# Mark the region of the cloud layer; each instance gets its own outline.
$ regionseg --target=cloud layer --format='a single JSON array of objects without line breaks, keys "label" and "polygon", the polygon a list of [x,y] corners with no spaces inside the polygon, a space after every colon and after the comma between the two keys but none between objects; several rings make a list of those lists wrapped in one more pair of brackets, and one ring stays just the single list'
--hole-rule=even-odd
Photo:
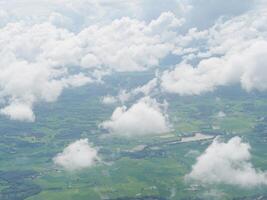
[{"label": "cloud layer", "polygon": [[88,139],[81,139],[72,143],[65,148],[62,153],[60,153],[55,157],[53,159],[54,163],[64,168],[69,171],[78,170],[79,170],[90,167],[96,164],[96,162],[100,160],[99,159],[96,149],[90,146]]},{"label": "cloud layer", "polygon": [[[267,16],[267,10],[266,6],[261,6],[252,11],[246,13],[240,16],[224,21],[219,21],[212,27],[203,31],[198,31],[192,28],[185,36],[178,38],[183,47],[175,48],[174,53],[183,56],[183,61],[172,70],[166,70],[161,77],[162,87],[165,91],[182,95],[198,95],[203,93],[212,91],[219,86],[225,86],[238,83],[248,92],[252,90],[266,91],[267,87],[267,60],[265,55],[267,54],[267,28],[266,24]],[[198,63],[195,65],[190,64],[194,60]]]},{"label": "cloud layer", "polygon": [[267,173],[254,168],[250,161],[251,157],[250,150],[250,145],[246,143],[242,142],[241,138],[235,136],[226,143],[215,140],[206,150],[203,154],[198,157],[195,165],[193,165],[192,170],[186,177],[186,179],[192,180],[200,182],[204,184],[223,184],[236,185],[242,187],[253,187],[261,185],[267,185]]},{"label": "cloud layer", "polygon": [[125,106],[116,108],[113,113],[110,120],[103,122],[100,126],[106,129],[111,133],[116,135],[125,136],[135,136],[150,135],[161,134],[166,132],[170,130],[168,120],[168,116],[162,112],[162,106],[153,99],[147,97],[138,101],[138,102],[127,109]]},{"label": "cloud layer", "polygon": [[[225,86],[238,83],[247,91],[255,90],[267,91],[267,83],[266,56],[267,50],[267,28],[266,24],[267,10],[265,0],[244,1],[238,0],[231,3],[220,0],[206,4],[193,0],[167,0],[163,3],[157,0],[137,1],[105,0],[78,0],[74,3],[70,0],[61,0],[57,1],[47,0],[36,1],[32,0],[25,0],[22,4],[19,0],[0,1],[0,71],[0,114],[5,115],[12,119],[31,122],[35,120],[34,105],[39,102],[55,102],[65,88],[78,87],[88,83],[99,82],[103,76],[116,72],[129,72],[142,71],[158,68],[162,61],[172,54],[177,56],[182,62],[176,64],[175,68],[165,70],[159,78],[151,82],[145,87],[138,87],[132,94],[122,93],[118,100],[122,101],[129,95],[140,93],[147,95],[159,85],[163,91],[183,95],[196,95],[215,90],[219,86]],[[200,21],[199,16],[204,17]]]},{"label": "cloud layer", "polygon": [[48,22],[37,24],[28,24],[24,22],[10,23],[0,29],[0,54],[1,58],[0,65],[0,100],[3,102],[1,108],[0,113],[8,116],[12,119],[28,121],[34,121],[35,117],[33,111],[34,104],[37,102],[51,102],[56,100],[64,88],[75,87],[101,80],[101,77],[113,71],[143,71],[149,69],[158,65],[160,60],[166,56],[171,50],[173,46],[172,41],[176,34],[173,30],[182,24],[182,20],[176,18],[174,14],[167,12],[160,15],[159,18],[147,23],[126,17],[116,20],[106,25],[92,25],[82,29],[79,33],[75,33],[63,28],[58,27]]}]

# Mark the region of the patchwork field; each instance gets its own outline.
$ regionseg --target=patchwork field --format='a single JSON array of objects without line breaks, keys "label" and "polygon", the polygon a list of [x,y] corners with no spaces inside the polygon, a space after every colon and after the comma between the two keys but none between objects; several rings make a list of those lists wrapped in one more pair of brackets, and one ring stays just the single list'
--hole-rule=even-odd
[{"label": "patchwork field", "polygon": [[[109,117],[116,105],[103,105],[100,100],[107,90],[112,90],[101,85],[92,87],[84,87],[74,91],[66,91],[56,103],[38,105],[36,109],[37,120],[35,124],[27,123],[13,122],[1,117],[0,122],[0,200],[56,200],[60,199],[71,200],[82,200],[86,199],[95,200],[101,199],[120,200],[124,199],[135,200],[196,199],[214,199],[218,196],[222,199],[267,199],[267,191],[265,186],[251,189],[245,189],[223,185],[203,185],[185,180],[185,175],[189,173],[198,156],[204,151],[216,136],[226,140],[234,135],[238,135],[251,144],[252,161],[254,166],[262,170],[267,170],[267,151],[266,147],[267,139],[267,105],[266,96],[257,93],[249,94],[240,91],[238,87],[230,89],[222,88],[215,93],[197,97],[182,97],[166,96],[169,103],[168,113],[173,129],[166,135],[129,138],[111,136],[97,126]],[[76,172],[67,172],[53,163],[53,157],[60,152],[70,143],[81,138],[88,138],[91,143],[98,148],[101,159],[96,166]],[[113,92],[119,83],[109,80],[113,84]],[[135,77],[129,76],[128,82],[132,82]],[[149,74],[143,80],[149,79]]]}]

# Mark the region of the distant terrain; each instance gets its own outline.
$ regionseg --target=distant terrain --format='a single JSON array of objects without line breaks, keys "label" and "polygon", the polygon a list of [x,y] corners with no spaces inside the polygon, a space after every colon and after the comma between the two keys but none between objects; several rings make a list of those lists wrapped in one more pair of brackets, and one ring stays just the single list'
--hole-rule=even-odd
[{"label": "distant terrain", "polygon": [[[37,123],[31,124],[11,121],[2,117],[0,123],[0,178],[1,200],[33,200],[64,199],[68,200],[99,199],[159,200],[170,199],[214,199],[213,191],[219,191],[224,199],[266,199],[266,187],[258,187],[250,190],[224,185],[208,187],[204,185],[184,182],[184,177],[190,170],[196,159],[207,147],[215,136],[227,139],[237,135],[250,143],[253,148],[252,159],[254,166],[263,170],[267,170],[266,148],[267,138],[267,108],[266,95],[258,93],[244,93],[238,86],[233,88],[221,88],[217,92],[197,97],[182,97],[166,96],[169,102],[170,119],[173,125],[172,131],[168,134],[156,136],[148,136],[133,138],[123,138],[109,135],[97,127],[99,123],[109,117],[115,105],[103,105],[100,100],[105,90],[116,90],[119,78],[109,79],[110,87],[100,85],[92,87],[83,87],[77,90],[66,91],[56,103],[38,105],[36,109],[37,116]],[[78,138],[89,138],[99,149],[103,162],[91,168],[76,172],[67,172],[54,164],[52,160],[53,156],[62,151],[62,148]],[[141,79],[139,74],[129,75],[129,79],[122,84],[126,86]],[[227,116],[217,117],[220,111],[224,112]],[[150,77],[143,76],[144,81]]]}]

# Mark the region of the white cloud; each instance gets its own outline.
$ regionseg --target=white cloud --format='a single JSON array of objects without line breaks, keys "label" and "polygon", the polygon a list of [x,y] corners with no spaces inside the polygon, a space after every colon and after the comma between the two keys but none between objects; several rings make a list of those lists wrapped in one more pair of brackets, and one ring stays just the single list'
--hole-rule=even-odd
[{"label": "white cloud", "polygon": [[158,78],[154,78],[142,86],[139,86],[135,88],[128,91],[126,90],[120,90],[119,94],[116,96],[105,96],[103,99],[103,103],[105,103],[104,100],[105,100],[107,104],[108,102],[112,103],[119,102],[124,103],[132,99],[138,95],[149,96],[150,96],[155,93],[158,92]]},{"label": "white cloud", "polygon": [[[0,38],[2,38],[0,45],[0,55],[2,59],[0,61],[0,99],[5,101],[1,106],[3,110],[1,113],[7,115],[12,119],[16,119],[28,121],[33,121],[35,117],[31,115],[26,115],[22,118],[21,114],[16,115],[15,108],[11,113],[10,108],[15,102],[28,108],[33,108],[36,102],[51,102],[57,100],[63,89],[70,87],[78,87],[96,81],[100,81],[103,76],[113,71],[141,71],[149,69],[158,65],[160,60],[170,53],[173,46],[171,42],[175,36],[174,28],[180,25],[180,20],[171,13],[163,13],[159,18],[149,23],[128,18],[118,19],[107,25],[93,25],[88,27],[77,33],[70,32],[69,30],[57,27],[48,22],[37,24],[29,24],[24,22],[10,23],[0,29]],[[156,31],[157,27],[162,27],[162,32]],[[8,107],[9,112],[4,108]]]},{"label": "white cloud", "polygon": [[102,103],[105,104],[113,104],[117,102],[117,98],[113,96],[107,95],[108,96],[104,96],[102,99]]},{"label": "white cloud", "polygon": [[124,136],[137,136],[148,135],[161,134],[170,131],[168,120],[168,116],[162,113],[163,107],[167,105],[160,105],[156,100],[145,97],[127,109],[125,106],[116,108],[113,113],[110,120],[102,122],[101,127],[109,130],[113,134]]},{"label": "white cloud", "polygon": [[63,83],[65,87],[79,87],[84,85],[90,83],[94,82],[96,80],[93,80],[89,77],[84,75],[85,74],[80,73],[78,74],[72,75],[67,78],[63,79],[62,78],[62,83]]},{"label": "white cloud", "polygon": [[84,56],[81,60],[81,66],[85,68],[95,68],[101,65],[101,63],[99,59],[94,55],[90,53],[88,53],[88,54]]},{"label": "white cloud", "polygon": [[208,74],[204,71],[199,70],[196,68],[194,68],[190,65],[182,63],[182,64],[177,65],[175,69],[172,71],[164,71],[164,72],[161,78],[161,87],[166,91],[172,93],[177,93],[180,95],[197,95],[203,92],[211,91],[214,89],[214,85],[211,74]]},{"label": "white cloud", "polygon": [[[0,58],[0,91],[1,113],[6,115],[13,119],[32,121],[35,117],[28,114],[17,118],[15,110],[7,112],[15,103],[22,105],[32,110],[37,102],[54,102],[65,88],[75,87],[101,80],[104,75],[110,74],[114,71],[123,72],[143,71],[160,66],[161,60],[171,53],[183,56],[184,62],[178,65],[176,69],[165,71],[161,80],[161,86],[166,91],[186,95],[198,94],[216,89],[219,86],[240,82],[243,88],[249,91],[256,89],[262,91],[267,90],[266,77],[266,33],[266,7],[263,3],[252,11],[224,22],[220,21],[210,29],[199,31],[194,28],[189,30],[187,35],[179,35],[181,26],[186,23],[183,17],[188,15],[191,9],[196,10],[199,6],[198,2],[169,0],[163,2],[152,0],[145,1],[99,0],[78,0],[74,3],[70,0],[43,0],[39,1],[31,0],[20,1],[16,0],[0,1]],[[156,88],[154,80],[146,86],[137,88],[131,92],[122,92],[118,98],[125,102],[132,95],[143,93],[146,95]],[[196,58],[201,60],[197,66],[192,66],[188,64],[190,60]],[[227,6],[225,2],[219,1],[222,7]],[[212,10],[209,6],[208,10]]]},{"label": "white cloud", "polygon": [[225,118],[226,117],[226,113],[222,111],[219,111],[217,114],[217,118]]},{"label": "white cloud", "polygon": [[[238,83],[247,91],[256,90],[263,91],[267,90],[267,59],[265,55],[267,54],[267,28],[266,24],[267,14],[267,10],[265,6],[233,18],[224,22],[219,21],[214,26],[207,30],[199,32],[192,28],[185,37],[179,36],[177,41],[183,48],[175,48],[173,52],[183,56],[184,60],[172,70],[166,70],[163,74],[161,80],[161,86],[165,91],[182,95],[197,95],[206,92],[212,91],[219,86],[225,86]],[[193,59],[200,60],[195,66],[188,63]]]},{"label": "white cloud", "polygon": [[215,139],[211,145],[207,148],[203,154],[198,157],[195,165],[193,165],[192,170],[186,177],[186,179],[195,181],[200,182],[204,184],[225,184],[234,185],[242,187],[253,187],[261,185],[267,185],[267,173],[254,168],[250,160],[251,159],[250,148],[251,148],[249,144],[242,142],[241,137],[234,137],[226,143],[220,141]]},{"label": "white cloud", "polygon": [[156,89],[158,85],[158,79],[156,78],[154,78],[144,85],[138,87],[134,89],[130,92],[132,96],[133,95],[137,95],[141,93],[142,94],[146,96],[150,95],[155,89],[156,91]]},{"label": "white cloud", "polygon": [[[172,42],[176,35],[176,34],[172,29],[180,26],[179,22],[180,20],[171,13],[162,13],[159,18],[149,23],[132,19],[125,17],[119,20],[115,20],[107,26],[91,26],[80,32],[77,36],[79,41],[82,41],[82,45],[84,50],[84,56],[82,59],[82,66],[90,68],[96,65],[102,66],[103,69],[107,67],[115,71],[142,71],[158,65],[160,60],[170,53],[173,47]],[[159,27],[161,31],[156,30]]]},{"label": "white cloud", "polygon": [[10,117],[10,119],[15,120],[25,121],[32,122],[35,120],[35,116],[32,110],[31,106],[26,104],[13,102],[8,106],[0,110],[0,113],[6,115]]},{"label": "white cloud", "polygon": [[180,16],[184,15],[188,10],[189,4],[185,1],[167,0],[163,3],[159,0],[145,0],[147,1],[139,0],[132,1],[118,0],[77,0],[74,2],[71,0],[41,0],[37,1],[33,0],[25,0],[22,2],[17,0],[0,1],[0,8],[5,12],[4,17],[1,21],[4,25],[9,22],[20,21],[25,21],[30,24],[37,24],[45,22],[48,20],[58,27],[62,27],[72,31],[77,32],[90,25],[95,24],[105,24],[109,23],[115,19],[121,18],[126,16],[143,21],[149,21],[158,17],[161,13],[170,11]]},{"label": "white cloud", "polygon": [[61,166],[67,170],[71,171],[75,170],[79,170],[90,167],[96,164],[96,162],[100,160],[97,153],[97,150],[90,145],[88,141],[88,139],[81,139],[79,140],[74,142],[69,145],[64,149],[62,153],[60,153],[55,157],[53,159],[54,163],[60,166]]}]

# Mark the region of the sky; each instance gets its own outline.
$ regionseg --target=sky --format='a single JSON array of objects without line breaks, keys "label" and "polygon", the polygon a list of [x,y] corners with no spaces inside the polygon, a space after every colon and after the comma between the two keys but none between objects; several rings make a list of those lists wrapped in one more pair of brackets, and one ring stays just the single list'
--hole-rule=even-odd
[{"label": "sky", "polygon": [[[104,78],[118,72],[144,72],[148,70],[155,72],[155,76],[146,84],[130,89],[121,88],[114,97],[107,93],[101,100],[103,104],[113,104],[118,102],[122,105],[115,109],[110,118],[100,123],[99,127],[107,129],[110,133],[122,137],[127,137],[157,134],[164,134],[172,129],[167,112],[168,102],[158,102],[152,94],[173,94],[179,96],[201,95],[215,90],[221,86],[230,87],[237,84],[248,93],[254,91],[267,92],[267,0],[106,0],[23,0],[0,0],[0,114],[10,119],[31,123],[36,122],[35,104],[55,102],[64,90],[92,84],[105,84]],[[226,141],[215,140],[199,158],[186,178],[187,180],[199,180],[210,185],[218,182],[243,187],[267,184],[266,173],[255,169],[250,162],[250,145],[237,137]],[[97,148],[86,139],[81,139],[70,144],[54,158],[54,163],[72,171],[92,166],[100,162]],[[178,58],[173,64],[162,67],[161,63],[171,56]],[[142,97],[128,107],[125,103],[137,96]],[[214,165],[207,164],[208,159],[218,159]],[[211,170],[215,171],[214,177],[206,175]],[[237,153],[229,156],[228,151]]]},{"label": "sky", "polygon": [[[34,105],[39,102],[52,102],[57,100],[63,90],[101,82],[104,76],[110,76],[115,72],[131,72],[153,70],[158,72],[154,79],[155,85],[144,85],[146,92],[134,89],[123,95],[131,96],[141,92],[144,96],[149,96],[151,91],[158,90],[163,93],[173,93],[179,95],[199,95],[216,90],[217,86],[223,86],[239,83],[242,88],[248,92],[255,90],[266,92],[267,84],[266,52],[267,54],[266,27],[267,8],[265,0],[236,0],[226,1],[218,0],[214,1],[180,0],[137,0],[133,1],[121,0],[79,0],[75,1],[67,0],[42,0],[38,1],[32,0],[0,0],[0,53],[1,57],[0,66],[0,114],[14,120],[30,122],[35,122]],[[163,69],[160,65],[162,60],[167,59],[169,55],[178,56],[178,62]],[[120,100],[122,96],[118,95],[114,99]]]}]

